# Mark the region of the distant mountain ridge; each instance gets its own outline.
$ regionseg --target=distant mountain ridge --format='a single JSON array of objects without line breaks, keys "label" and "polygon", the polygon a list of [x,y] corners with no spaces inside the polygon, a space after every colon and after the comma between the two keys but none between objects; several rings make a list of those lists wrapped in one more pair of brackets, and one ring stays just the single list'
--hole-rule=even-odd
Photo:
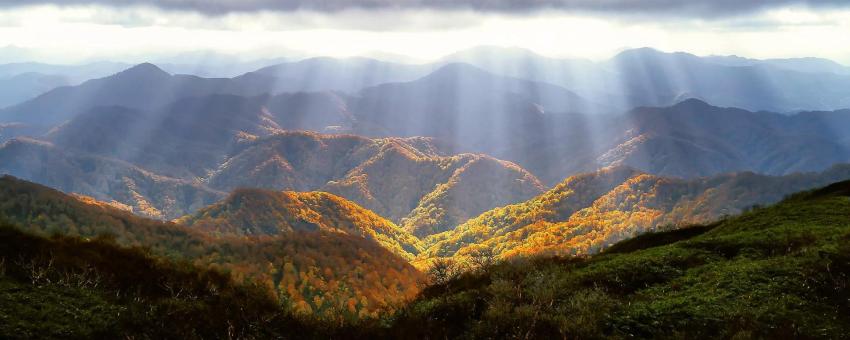
[{"label": "distant mountain ridge", "polygon": [[551,119],[543,130],[514,141],[506,147],[492,147],[478,151],[516,162],[538,176],[547,183],[556,183],[566,175],[592,171],[608,166],[627,165],[658,175],[689,178],[715,175],[728,172],[749,171],[773,175],[780,175],[803,171],[821,171],[834,164],[850,161],[850,111],[806,112],[789,115],[717,107],[700,100],[690,99],[669,107],[639,107],[620,115],[608,116],[568,115]]},{"label": "distant mountain ridge", "polygon": [[762,110],[784,112],[843,109],[850,107],[850,92],[846,91],[850,78],[850,68],[828,60],[812,58],[772,59],[762,60],[714,56],[702,57],[682,52],[669,53],[650,48],[640,48],[625,50],[609,59],[597,62],[578,59],[563,59],[543,57],[530,51],[492,47],[478,47],[447,56],[443,62],[464,62],[481,67],[493,73],[550,83],[564,87],[591,101],[605,101],[622,110],[640,106],[668,106],[691,97],[703,99],[715,105],[737,107],[757,111]]},{"label": "distant mountain ridge", "polygon": [[265,67],[236,78],[258,76],[258,75],[281,79],[270,88],[271,93],[289,92],[339,91],[354,94],[364,88],[385,83],[409,81],[425,76],[436,69],[437,65],[416,65],[395,63],[360,57],[352,58],[340,58],[316,57],[298,61],[282,63]]},{"label": "distant mountain ridge", "polygon": [[172,75],[149,63],[142,63],[108,77],[87,81],[77,86],[57,88],[26,102],[0,110],[0,119],[7,121],[21,122],[35,125],[48,126],[56,125],[79,114],[98,106],[120,106],[143,111],[154,110],[171,103],[181,98],[214,94],[233,94],[250,96],[265,94],[273,79],[253,79],[249,80],[218,78],[204,78],[187,75]]},{"label": "distant mountain ridge", "polygon": [[495,143],[497,138],[511,139],[530,131],[540,130],[547,120],[546,115],[556,115],[569,112],[584,112],[588,110],[599,110],[598,106],[559,86],[496,75],[466,64],[448,64],[428,75],[414,81],[402,83],[390,83],[364,89],[353,99],[352,110],[360,123],[368,123],[370,127],[376,126],[387,136],[428,136],[448,139],[468,148],[480,148],[484,145]]},{"label": "distant mountain ridge", "polygon": [[29,72],[14,75],[9,77],[4,77],[0,76],[0,109],[35,97],[43,93],[58,87],[69,85],[70,80],[62,76]]},{"label": "distant mountain ridge", "polygon": [[[717,105],[738,107],[746,109],[785,112],[840,109],[849,107],[847,85],[850,80],[850,68],[828,60],[816,58],[798,58],[758,60],[731,56],[714,56],[700,57],[684,52],[668,53],[649,48],[629,49],[605,61],[597,62],[581,59],[549,58],[524,49],[481,46],[467,50],[459,51],[429,64],[402,64],[366,58],[335,58],[319,57],[271,64],[273,60],[239,63],[232,68],[245,70],[248,65],[267,66],[232,78],[203,78],[193,75],[176,75],[182,86],[153,83],[138,88],[165,85],[175,91],[185,91],[185,85],[204,88],[207,94],[214,93],[248,95],[275,94],[285,92],[306,92],[339,91],[354,95],[363,89],[388,83],[409,82],[456,63],[474,65],[495,74],[555,85],[575,93],[589,101],[622,111],[637,106],[667,106],[689,97],[701,98]],[[0,78],[31,72],[67,78],[69,84],[76,84],[89,79],[100,78],[127,66],[127,64],[102,62],[85,65],[52,65],[29,63],[0,65]],[[207,76],[209,67],[223,69],[221,60],[202,55],[185,58],[184,63],[198,63],[194,73]],[[29,117],[36,107],[23,106],[1,114],[5,121],[15,120],[31,123],[45,118]],[[192,73],[191,65],[162,60],[161,64],[173,73]],[[84,105],[77,107],[68,107],[62,117],[54,117],[50,123],[60,122],[71,115],[96,105]],[[149,98],[147,102],[166,103],[175,99],[160,94],[161,98]],[[128,103],[108,102],[100,105],[120,105]],[[26,99],[22,97],[7,103],[19,103]],[[100,85],[104,91],[116,84]],[[42,105],[38,110],[51,110],[49,105]],[[131,105],[123,105],[136,109],[147,109]],[[149,63],[136,65],[146,69]],[[57,95],[50,100],[63,100]],[[117,96],[123,92],[109,92]],[[137,96],[148,96],[140,92]]]},{"label": "distant mountain ridge", "polygon": [[[580,101],[561,88],[498,76],[468,66],[450,65],[431,75],[409,83],[387,84],[365,90],[358,98],[332,92],[247,96],[224,94],[188,95],[149,111],[117,106],[96,106],[41,136],[68,155],[89,154],[122,161],[159,176],[207,185],[215,191],[228,191],[241,186],[294,190],[329,190],[353,200],[402,225],[407,221],[428,221],[426,230],[441,231],[484,210],[528,198],[568,176],[610,166],[629,166],[657,175],[691,178],[744,170],[779,175],[802,171],[819,171],[850,159],[850,111],[810,112],[786,115],[716,107],[693,98],[664,108],[639,107],[619,115],[591,115],[551,112],[535,102],[557,97]],[[452,169],[427,170],[429,162],[416,163],[413,172],[436,171],[443,177],[422,181],[418,189],[379,185],[365,173],[346,175],[378,153],[392,138],[380,143],[352,137],[339,137],[330,150],[322,146],[332,139],[280,134],[287,130],[307,130],[385,136],[424,136],[433,138],[399,140],[399,150],[384,154],[407,162],[409,151],[425,152],[425,158],[438,159],[461,153],[483,153],[519,165],[522,169],[495,174],[514,165],[486,161],[490,170],[481,172],[494,180],[527,178],[519,186],[481,191],[474,203],[447,215],[445,203],[421,201],[425,198],[457,201],[455,194],[432,194],[440,183],[449,183]],[[201,79],[172,76],[151,65],[142,65],[100,82],[133,79],[170,83]],[[179,217],[175,213],[186,209],[166,209],[147,198],[121,201],[139,211],[160,211],[148,216]],[[98,186],[80,193],[109,201],[128,194],[112,192],[121,189]],[[487,100],[440,96],[432,102],[429,95],[455,89],[486,96]],[[35,180],[38,163],[27,163],[28,169],[6,164],[9,173]],[[10,131],[9,138],[30,132],[25,125],[0,126],[0,134]],[[389,171],[379,176],[398,184],[407,174]],[[67,191],[76,186],[69,182],[52,182],[43,182]],[[475,156],[448,162],[460,169]],[[90,83],[62,91],[93,91]],[[313,151],[321,161],[311,164]],[[37,99],[25,105],[36,105],[45,99]],[[201,80],[231,84],[229,80]],[[385,195],[391,191],[405,198]],[[188,208],[198,204],[177,203]],[[382,160],[390,168],[396,164]]]},{"label": "distant mountain ridge", "polygon": [[[2,171],[107,201],[115,200],[148,216],[171,219],[223,197],[222,193],[240,187],[258,187],[279,190],[325,190],[347,197],[421,236],[444,231],[488,209],[527,199],[569,176],[612,166],[629,166],[654,175],[690,178],[743,171],[775,175],[822,170],[850,159],[850,112],[844,110],[783,114],[719,107],[691,98],[666,107],[639,107],[620,113],[582,114],[586,108],[600,105],[561,86],[494,73],[468,64],[450,62],[451,57],[431,67],[384,63],[368,59],[335,60],[326,58],[287,63],[231,79],[168,74],[153,64],[141,64],[111,76],[56,90],[0,112],[1,121],[21,119],[29,123],[0,123],[0,141],[23,135],[35,135],[35,139],[20,138],[0,149],[0,157],[27,161],[0,165]],[[393,79],[413,79],[374,85],[350,94],[332,91],[266,94],[276,86],[288,84],[281,74],[305,78],[315,67],[340,77],[314,89],[345,80],[347,71],[364,73],[389,69],[377,83]],[[647,70],[672,64],[723,73],[727,66],[685,53],[668,54],[649,49],[625,51],[615,58],[628,69],[647,65]],[[547,64],[564,62],[514,50],[505,58],[513,64],[524,58],[545,58]],[[163,195],[161,183],[170,182],[195,194]],[[79,179],[43,172],[40,168],[48,163]],[[460,58],[473,62],[491,53],[484,49]],[[322,131],[328,136],[286,132],[294,130]],[[677,85],[667,76],[657,86]],[[614,97],[601,103],[618,106]]]}]

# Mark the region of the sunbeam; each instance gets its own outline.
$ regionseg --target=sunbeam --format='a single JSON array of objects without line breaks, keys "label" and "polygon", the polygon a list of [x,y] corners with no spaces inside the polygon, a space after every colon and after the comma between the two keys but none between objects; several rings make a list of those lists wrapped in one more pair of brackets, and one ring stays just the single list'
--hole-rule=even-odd
[{"label": "sunbeam", "polygon": [[826,0],[605,0],[273,0],[121,0],[0,0],[0,338],[327,339],[523,339],[672,338],[703,339],[846,338],[850,331],[850,245],[850,3]]}]

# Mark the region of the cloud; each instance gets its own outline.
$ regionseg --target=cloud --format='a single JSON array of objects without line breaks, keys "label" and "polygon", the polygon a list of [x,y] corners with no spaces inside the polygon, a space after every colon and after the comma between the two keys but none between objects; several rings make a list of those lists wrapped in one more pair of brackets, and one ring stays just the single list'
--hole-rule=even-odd
[{"label": "cloud", "polygon": [[847,0],[26,0],[0,0],[0,6],[10,7],[41,4],[64,5],[73,5],[144,6],[152,6],[169,10],[193,11],[207,15],[219,15],[232,13],[270,11],[277,12],[288,12],[302,10],[325,12],[334,12],[355,9],[421,9],[444,10],[471,10],[487,12],[530,12],[548,10],[559,10],[571,12],[589,12],[619,14],[650,14],[708,18],[734,16],[759,11],[791,6],[798,6],[824,8],[850,7]]}]

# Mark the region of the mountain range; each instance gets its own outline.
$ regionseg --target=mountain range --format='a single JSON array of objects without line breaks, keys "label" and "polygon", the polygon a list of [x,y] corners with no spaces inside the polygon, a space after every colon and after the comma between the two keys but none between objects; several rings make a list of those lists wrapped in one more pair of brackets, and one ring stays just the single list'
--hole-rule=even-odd
[{"label": "mountain range", "polygon": [[[194,146],[179,140],[166,144],[172,134],[156,138],[157,149],[147,149],[141,152],[123,153],[114,150],[130,137],[129,131],[105,127],[102,133],[74,134],[79,138],[72,144],[61,129],[54,132],[57,140],[73,147],[63,147],[53,143],[20,137],[0,144],[0,171],[13,174],[70,192],[76,192],[109,202],[115,201],[142,215],[159,218],[172,219],[194,211],[224,197],[224,193],[240,187],[255,187],[282,190],[323,190],[349,198],[410,229],[443,230],[491,208],[527,199],[543,191],[544,187],[536,177],[514,164],[483,155],[469,154],[443,156],[429,138],[399,138],[371,139],[349,135],[324,135],[306,132],[283,132],[262,137],[234,133],[233,137],[245,138],[234,142],[232,153],[216,149],[215,139],[204,145],[201,138],[192,138]],[[139,158],[115,157],[128,154],[154,158],[146,167],[185,176],[172,177],[149,171],[127,162]],[[205,159],[186,147],[216,152]],[[200,160],[197,172],[178,165],[191,165],[194,159]],[[209,167],[201,167],[207,161],[220,160]],[[88,132],[98,124],[84,124]],[[64,127],[72,130],[75,125],[70,123]],[[218,132],[207,136],[222,137]],[[109,145],[108,151],[97,149]]]},{"label": "mountain range", "polygon": [[[667,53],[649,48],[626,50],[607,60],[595,62],[579,59],[562,59],[545,57],[526,50],[483,46],[455,53],[429,64],[401,64],[365,58],[315,58],[277,63],[231,78],[211,78],[204,91],[211,91],[211,86],[220,88],[215,92],[236,94],[235,86],[245,87],[243,94],[337,91],[355,95],[366,88],[388,83],[408,82],[424,77],[444,67],[460,63],[476,66],[493,74],[523,79],[532,83],[550,84],[576,93],[590,103],[604,104],[603,108],[623,110],[638,106],[668,106],[688,98],[697,98],[720,106],[783,112],[833,110],[847,107],[845,87],[850,79],[848,68],[826,59],[808,58],[755,60],[732,56],[717,56],[699,57],[685,52]],[[86,80],[103,77],[128,66],[121,63],[102,62],[72,66],[23,63],[0,65],[0,78],[9,78],[29,73],[66,79],[68,84],[78,84]],[[191,75],[198,78],[210,75],[201,64],[195,68],[180,63],[207,63],[209,58],[201,57],[161,60],[160,65],[177,75],[178,82],[184,84],[190,82]],[[519,92],[532,90],[543,85],[524,86]],[[245,65],[264,65],[274,62],[268,60]],[[169,102],[164,94],[155,103]],[[585,108],[586,113],[595,113],[599,108]],[[548,111],[561,111],[562,107],[550,107]],[[20,120],[28,115],[9,115]],[[27,97],[20,97],[17,102],[23,102]],[[13,111],[26,111],[25,107]],[[138,80],[156,81],[151,78]],[[161,85],[159,81],[149,85]]]},{"label": "mountain range", "polygon": [[839,178],[850,178],[850,168],[843,164],[826,172],[773,177],[749,173],[733,174],[691,181],[649,175],[627,167],[617,167],[572,177],[550,190],[528,201],[487,211],[451,230],[419,238],[408,230],[344,198],[323,192],[285,192],[256,189],[237,189],[223,200],[178,219],[174,223],[140,218],[115,205],[79,195],[69,196],[55,190],[7,176],[0,179],[0,219],[28,232],[40,235],[61,235],[108,238],[123,246],[145,247],[157,256],[188,260],[200,267],[228,271],[237,282],[248,280],[259,283],[298,312],[354,319],[368,317],[390,310],[416,296],[424,279],[420,270],[445,259],[461,264],[485,256],[506,260],[521,258],[525,255],[594,254],[612,247],[616,243],[642,233],[675,230],[697,223],[719,219],[780,200],[798,190],[816,187]]},{"label": "mountain range", "polygon": [[545,57],[526,50],[491,47],[479,47],[446,56],[445,61],[464,62],[481,67],[491,72],[559,85],[569,89],[590,100],[605,101],[618,104],[621,109],[639,106],[668,106],[688,98],[697,98],[719,106],[782,112],[821,110],[832,110],[849,107],[844,85],[850,80],[850,68],[826,59],[802,58],[756,60],[732,56],[713,56],[701,57],[684,52],[668,53],[650,48],[628,49],[607,60],[596,62],[580,59],[561,59]]},{"label": "mountain range", "polygon": [[[14,104],[0,109],[0,174],[12,175],[0,178],[0,221],[41,237],[60,235],[113,242],[115,247],[142,247],[150,255],[225,274],[238,284],[254,284],[294,312],[355,321],[398,309],[412,299],[438,307],[444,302],[426,302],[437,287],[452,281],[448,264],[459,264],[471,275],[484,275],[489,264],[552,256],[567,261],[622,250],[631,238],[685,230],[695,224],[705,231],[726,224],[730,215],[747,215],[794,193],[850,179],[850,72],[841,65],[818,59],[755,60],[731,56],[699,56],[646,49],[627,50],[606,61],[549,58],[522,50],[485,47],[453,54],[433,63],[413,65],[362,58],[257,61],[257,70],[226,78],[204,78],[205,66],[195,74],[179,74],[180,64],[140,64],[112,73],[113,63],[63,68],[45,65],[0,66],[0,86],[20,90],[6,93]],[[437,286],[421,291],[428,270],[444,270]],[[400,316],[396,320],[428,314],[427,306]],[[493,296],[504,296],[496,278]]]},{"label": "mountain range", "polygon": [[[715,223],[662,232],[652,232],[615,244],[596,256],[520,258],[501,262],[476,261],[470,269],[459,272],[451,262],[432,274],[431,284],[414,297],[395,302],[413,273],[393,264],[398,258],[370,241],[340,230],[336,232],[279,230],[287,236],[274,241],[251,238],[249,243],[175,225],[138,218],[85,197],[68,197],[51,189],[5,176],[0,179],[0,259],[4,259],[0,281],[0,307],[9,322],[0,323],[2,337],[98,336],[115,337],[267,337],[392,339],[397,338],[528,336],[536,338],[563,337],[724,337],[755,336],[762,337],[841,338],[850,328],[846,312],[848,257],[847,233],[850,183],[846,181],[789,196],[778,204]],[[310,206],[321,209],[325,195],[242,191],[233,195],[232,199],[281,195],[298,200],[316,198]],[[218,223],[228,223],[252,217],[240,211],[216,205]],[[297,227],[315,220],[283,217]],[[358,219],[348,219],[358,231]],[[269,241],[266,247],[247,246]],[[147,248],[127,247],[135,242]]]},{"label": "mountain range", "polygon": [[[150,64],[142,64],[113,76],[55,90],[1,112],[6,121],[25,116],[24,123],[3,123],[4,140],[19,134],[35,136],[15,139],[0,146],[0,157],[17,160],[0,164],[1,171],[62,189],[124,204],[147,216],[170,219],[195,211],[239,187],[256,187],[280,190],[323,190],[344,196],[423,236],[451,228],[489,209],[527,199],[569,176],[611,166],[629,166],[654,175],[693,178],[743,171],[777,175],[825,170],[833,164],[850,162],[850,116],[846,110],[784,114],[717,107],[692,98],[668,107],[639,107],[620,113],[581,114],[582,106],[595,106],[562,87],[496,75],[466,64],[449,64],[419,79],[369,87],[354,95],[330,91],[263,94],[276,78],[256,75],[221,80],[169,74]],[[286,132],[295,130],[320,131],[326,135]],[[506,183],[487,186],[468,183]]]},{"label": "mountain range", "polygon": [[[134,116],[124,119],[125,126],[144,126],[133,133],[146,137],[173,123],[187,134],[195,130],[184,125],[198,123],[208,111],[218,110],[218,119],[243,119],[253,127],[237,126],[251,134],[278,129],[352,133],[368,136],[423,136],[439,138],[450,153],[465,152],[484,153],[520,164],[552,185],[569,175],[621,163],[657,174],[690,177],[745,170],[775,174],[824,169],[824,164],[846,161],[847,132],[843,131],[845,111],[817,111],[783,115],[713,107],[694,100],[686,100],[663,110],[644,108],[617,111],[614,107],[590,101],[562,87],[496,75],[468,65],[451,63],[417,80],[368,87],[355,94],[336,92],[302,92],[273,95],[265,94],[280,78],[263,75],[259,72],[231,79],[210,79],[191,76],[173,76],[150,64],[143,64],[113,76],[51,91],[30,101],[2,110],[0,117],[5,122],[0,134],[4,140],[19,135],[42,137],[52,128],[94,111],[132,110],[140,113],[103,112],[99,115]],[[747,131],[734,127],[754,124],[766,144],[758,160],[752,150],[739,150],[724,143],[728,133],[747,135]],[[702,125],[673,120],[678,111],[718,129],[710,130]],[[684,153],[699,155],[689,164],[676,158]],[[811,159],[797,159],[810,151],[805,148],[816,150]],[[223,126],[224,121],[213,121],[211,129]],[[186,114],[184,122],[177,121],[178,114]],[[605,113],[584,113],[604,108]],[[209,167],[214,161],[207,161],[199,167]],[[213,149],[222,150],[227,148],[217,144]],[[124,144],[142,143],[128,139]],[[141,83],[146,91],[136,91]]]}]

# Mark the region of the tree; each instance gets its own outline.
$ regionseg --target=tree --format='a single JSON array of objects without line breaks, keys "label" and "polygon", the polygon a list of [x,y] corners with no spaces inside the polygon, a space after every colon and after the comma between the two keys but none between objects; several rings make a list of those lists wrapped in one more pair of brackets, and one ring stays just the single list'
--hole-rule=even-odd
[{"label": "tree", "polygon": [[470,261],[476,270],[484,270],[495,264],[496,260],[496,255],[491,247],[485,247],[479,249],[471,254],[470,255]]},{"label": "tree", "polygon": [[433,260],[431,266],[428,271],[428,274],[433,284],[441,284],[447,282],[456,277],[458,273],[455,264],[453,260],[446,258],[438,258]]}]

